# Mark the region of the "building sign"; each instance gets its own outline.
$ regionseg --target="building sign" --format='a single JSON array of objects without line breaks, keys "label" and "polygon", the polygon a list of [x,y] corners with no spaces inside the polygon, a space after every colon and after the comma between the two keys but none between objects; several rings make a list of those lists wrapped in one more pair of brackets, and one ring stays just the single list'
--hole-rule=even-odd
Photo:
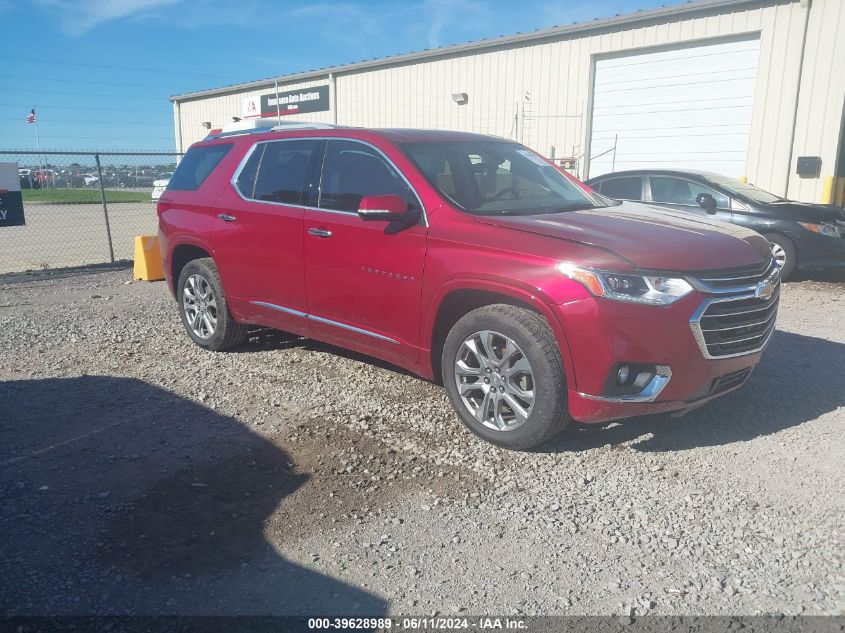
[{"label": "building sign", "polygon": [[329,86],[324,85],[315,87],[283,92],[266,94],[256,97],[244,97],[243,102],[242,118],[286,116],[296,114],[321,112],[330,110],[329,95]]},{"label": "building sign", "polygon": [[0,228],[11,226],[21,226],[25,225],[22,196],[20,186],[20,178],[17,163],[0,163]]}]

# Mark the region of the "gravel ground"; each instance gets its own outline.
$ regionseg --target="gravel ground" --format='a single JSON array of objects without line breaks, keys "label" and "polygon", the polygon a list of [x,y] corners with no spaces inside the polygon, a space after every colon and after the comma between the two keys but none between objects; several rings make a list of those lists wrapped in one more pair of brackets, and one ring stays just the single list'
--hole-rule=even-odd
[{"label": "gravel ground", "polygon": [[785,284],[777,333],[763,361],[744,388],[682,418],[645,417],[602,426],[573,426],[543,451],[510,453],[481,442],[462,428],[440,388],[381,363],[305,339],[262,330],[237,352],[212,355],[189,343],[164,283],[132,283],[130,270],[86,270],[0,277],[0,568],[0,613],[13,614],[458,614],[845,614],[842,529],[845,512],[845,329],[845,277],[835,275]]}]

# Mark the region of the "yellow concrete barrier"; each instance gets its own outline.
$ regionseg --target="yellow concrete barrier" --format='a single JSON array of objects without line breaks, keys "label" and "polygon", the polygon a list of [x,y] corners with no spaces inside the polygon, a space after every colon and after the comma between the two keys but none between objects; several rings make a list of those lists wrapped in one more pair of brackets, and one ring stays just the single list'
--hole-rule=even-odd
[{"label": "yellow concrete barrier", "polygon": [[164,278],[163,263],[157,236],[135,236],[134,263],[134,279],[150,281],[163,280]]},{"label": "yellow concrete barrier", "polygon": [[835,201],[834,201],[837,206],[845,206],[845,176],[837,178],[837,182],[835,196]]},{"label": "yellow concrete barrier", "polygon": [[833,204],[834,186],[834,177],[830,176],[825,178],[823,188],[821,203],[824,204]]}]

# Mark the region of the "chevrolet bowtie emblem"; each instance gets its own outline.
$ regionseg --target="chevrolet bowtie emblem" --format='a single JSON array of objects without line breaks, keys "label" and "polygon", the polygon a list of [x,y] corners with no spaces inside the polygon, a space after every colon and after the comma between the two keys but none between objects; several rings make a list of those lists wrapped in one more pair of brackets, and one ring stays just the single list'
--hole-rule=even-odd
[{"label": "chevrolet bowtie emblem", "polygon": [[769,300],[773,296],[775,288],[775,284],[769,280],[763,280],[765,281],[758,282],[755,289],[755,298],[761,298],[765,300]]}]

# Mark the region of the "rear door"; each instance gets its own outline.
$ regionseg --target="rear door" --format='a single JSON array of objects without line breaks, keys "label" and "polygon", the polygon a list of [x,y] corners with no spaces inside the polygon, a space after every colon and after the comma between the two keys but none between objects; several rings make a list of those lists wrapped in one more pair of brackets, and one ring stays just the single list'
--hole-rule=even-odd
[{"label": "rear door", "polygon": [[236,314],[249,321],[269,325],[296,332],[307,331],[303,252],[303,199],[308,170],[318,158],[321,141],[311,139],[284,139],[257,143],[250,149],[221,197],[212,240],[214,255],[226,292]]},{"label": "rear door", "polygon": [[[666,206],[698,215],[716,218],[725,221],[731,221],[730,198],[710,187],[686,178],[664,175],[648,175],[647,184],[651,201],[662,206]],[[703,193],[710,194],[716,202],[716,212],[712,214],[708,213],[697,201],[698,195]]]},{"label": "rear door", "polygon": [[344,139],[331,139],[327,144],[321,175],[318,197],[305,213],[304,233],[308,302],[312,330],[319,338],[381,357],[414,362],[418,357],[421,287],[426,245],[427,228],[423,218],[415,226],[401,227],[381,221],[364,221],[356,214],[361,198],[368,195],[397,194],[404,198],[408,207],[422,210],[421,202],[400,172],[381,151],[366,143]]}]

